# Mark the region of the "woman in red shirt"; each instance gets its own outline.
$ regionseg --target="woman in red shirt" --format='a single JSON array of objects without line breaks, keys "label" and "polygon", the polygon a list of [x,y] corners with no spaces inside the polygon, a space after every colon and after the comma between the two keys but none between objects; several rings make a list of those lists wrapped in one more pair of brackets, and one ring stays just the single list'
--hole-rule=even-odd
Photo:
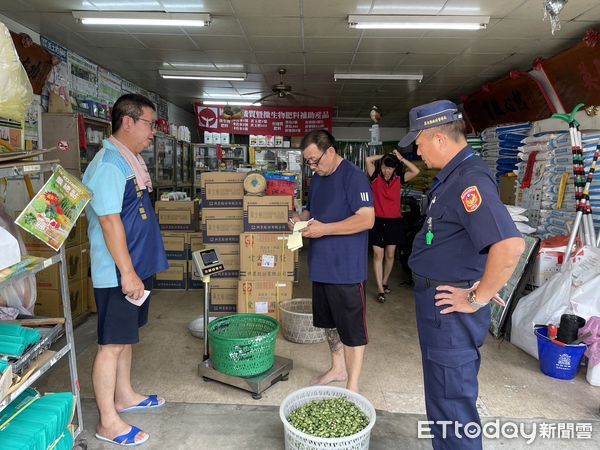
[{"label": "woman in red shirt", "polygon": [[[401,207],[401,195],[402,183],[409,181],[419,174],[419,169],[411,162],[402,157],[397,149],[392,152],[384,155],[374,155],[366,158],[366,169],[371,181],[372,189],[374,194],[375,214],[376,218],[374,227],[370,230],[369,241],[373,249],[373,265],[378,291],[377,300],[381,303],[385,302],[385,294],[390,292],[388,282],[394,263],[396,246],[402,244],[404,237],[404,232]],[[402,177],[396,173],[400,163],[404,164],[407,170]],[[376,167],[376,161],[381,161],[380,167]]]}]

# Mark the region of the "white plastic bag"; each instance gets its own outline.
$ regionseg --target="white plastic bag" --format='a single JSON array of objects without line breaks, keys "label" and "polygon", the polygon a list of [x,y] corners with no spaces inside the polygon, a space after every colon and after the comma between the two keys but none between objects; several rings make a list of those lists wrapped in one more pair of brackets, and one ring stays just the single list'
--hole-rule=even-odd
[{"label": "white plastic bag", "polygon": [[537,289],[530,294],[520,299],[512,314],[511,321],[511,343],[538,359],[537,339],[534,333],[534,324],[541,324],[558,323],[562,314],[570,308],[571,275],[570,271],[558,273]]},{"label": "white plastic bag", "polygon": [[537,339],[533,331],[534,325],[539,324],[559,323],[561,315],[565,313],[575,314],[587,320],[592,316],[600,316],[600,248],[585,247],[577,253],[575,264],[570,258],[566,263],[565,270],[558,273],[532,293],[520,299],[512,315],[511,322],[511,342],[515,345],[538,359],[537,344]]},{"label": "white plastic bag", "polygon": [[0,117],[13,119],[22,122],[31,103],[33,98],[33,90],[24,67],[21,63],[13,42],[9,31],[4,24],[0,21]]}]

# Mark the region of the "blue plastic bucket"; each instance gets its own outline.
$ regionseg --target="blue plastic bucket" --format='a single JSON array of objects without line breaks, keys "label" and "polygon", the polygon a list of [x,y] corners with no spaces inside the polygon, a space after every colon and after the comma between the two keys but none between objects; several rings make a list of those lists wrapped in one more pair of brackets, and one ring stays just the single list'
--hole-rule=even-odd
[{"label": "blue plastic bucket", "polygon": [[535,335],[537,336],[538,354],[541,372],[546,375],[558,379],[569,380],[575,378],[579,370],[584,353],[586,349],[586,344],[572,345],[565,345],[564,347],[552,342],[547,336],[547,328],[535,328]]}]

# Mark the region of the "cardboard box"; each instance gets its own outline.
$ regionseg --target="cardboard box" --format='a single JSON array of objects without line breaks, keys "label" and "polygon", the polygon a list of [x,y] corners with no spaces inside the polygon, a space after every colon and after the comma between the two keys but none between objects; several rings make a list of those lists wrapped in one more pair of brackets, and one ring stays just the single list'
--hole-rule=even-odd
[{"label": "cardboard box", "polygon": [[204,284],[201,277],[197,275],[194,271],[194,266],[193,261],[189,260],[188,263],[188,272],[187,274],[188,278],[187,282],[188,290],[195,290],[204,289]]},{"label": "cardboard box", "polygon": [[195,200],[190,201],[155,201],[155,211],[158,218],[160,229],[168,231],[199,231],[199,202]]},{"label": "cardboard box", "polygon": [[161,232],[161,234],[166,253],[168,259],[173,260],[188,260],[188,254],[187,237],[188,233],[182,232]]},{"label": "cardboard box", "polygon": [[503,203],[509,205],[515,205],[516,181],[517,178],[515,174],[508,174],[502,175],[499,179],[499,188],[500,198]]},{"label": "cardboard box", "polygon": [[202,232],[196,232],[192,233],[188,233],[186,238],[187,242],[187,259],[191,260],[193,252],[204,248],[204,243]]},{"label": "cardboard box", "polygon": [[249,280],[245,281],[239,281],[237,311],[239,313],[247,313],[266,314],[278,320],[279,320],[279,303],[292,298],[292,282],[286,280],[282,281],[274,280]]},{"label": "cardboard box", "polygon": [[287,235],[274,233],[242,233],[240,237],[240,270],[239,275],[241,280],[260,280],[265,279],[278,280],[293,280],[296,265],[294,253],[287,248]]},{"label": "cardboard box", "polygon": [[154,287],[156,289],[186,289],[187,281],[187,275],[188,261],[184,260],[168,260],[169,267],[166,271],[155,274]]},{"label": "cardboard box", "polygon": [[245,196],[243,202],[243,220],[244,232],[258,232],[275,233],[280,232],[289,233],[288,225],[293,209],[293,205],[291,196]]},{"label": "cardboard box", "polygon": [[237,309],[238,297],[238,280],[233,278],[222,278],[211,280],[210,289],[209,312],[230,312],[235,313]]},{"label": "cardboard box", "polygon": [[201,196],[202,208],[232,208],[241,207],[243,202],[244,192],[243,182],[247,174],[234,172],[204,172],[201,176]]},{"label": "cardboard box", "polygon": [[[37,297],[35,305],[35,314],[48,317],[64,317],[61,294],[60,290],[52,290],[38,289],[37,293]],[[83,304],[85,300],[84,297],[84,286],[82,280],[76,280],[69,283],[69,293],[72,317],[76,317],[81,314],[84,310]]]},{"label": "cardboard box", "polygon": [[240,208],[204,208],[202,218],[202,226],[203,240],[204,244],[223,243],[239,243],[239,236],[243,231],[243,210]]},{"label": "cardboard box", "polygon": [[[69,282],[82,279],[82,246],[79,245],[74,247],[66,248],[65,253],[67,272]],[[51,290],[60,290],[60,273],[58,264],[54,264],[46,269],[36,273],[36,282],[38,289]],[[47,249],[29,251],[31,255],[47,258],[55,256],[56,252],[44,245]]]}]

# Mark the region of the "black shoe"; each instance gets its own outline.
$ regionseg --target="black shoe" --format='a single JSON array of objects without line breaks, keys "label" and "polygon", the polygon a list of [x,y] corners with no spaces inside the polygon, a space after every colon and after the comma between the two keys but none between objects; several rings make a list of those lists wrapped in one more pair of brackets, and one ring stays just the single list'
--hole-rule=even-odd
[{"label": "black shoe", "polygon": [[389,288],[389,286],[384,284],[383,286],[384,290],[385,295],[386,294],[388,294],[392,291]]},{"label": "black shoe", "polygon": [[379,293],[377,296],[376,300],[380,303],[385,303],[386,300],[385,295],[384,293]]}]

